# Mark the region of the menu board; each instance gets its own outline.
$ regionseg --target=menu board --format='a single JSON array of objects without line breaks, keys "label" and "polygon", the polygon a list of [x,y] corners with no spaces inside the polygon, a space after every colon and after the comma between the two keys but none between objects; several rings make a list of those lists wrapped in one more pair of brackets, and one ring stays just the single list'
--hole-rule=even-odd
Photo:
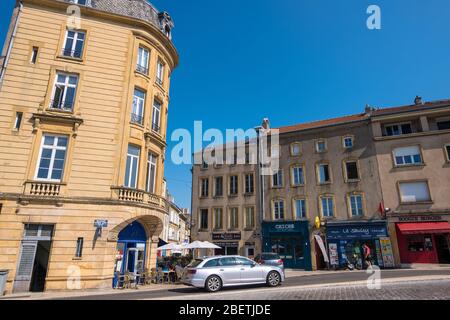
[{"label": "menu board", "polygon": [[381,237],[380,239],[380,243],[383,261],[384,267],[388,267],[387,268],[395,266],[393,253],[392,249],[392,245],[389,237]]},{"label": "menu board", "polygon": [[337,265],[339,264],[338,259],[338,251],[337,244],[335,243],[329,243],[330,262],[331,265]]}]

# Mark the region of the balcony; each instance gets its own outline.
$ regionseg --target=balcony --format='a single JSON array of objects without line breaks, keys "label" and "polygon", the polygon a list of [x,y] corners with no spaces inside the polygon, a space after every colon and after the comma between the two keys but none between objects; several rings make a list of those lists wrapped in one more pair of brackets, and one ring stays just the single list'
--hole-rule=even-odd
[{"label": "balcony", "polygon": [[50,101],[49,110],[55,110],[59,111],[72,112],[73,110],[73,104],[75,104],[71,101],[64,101],[56,100],[52,100]]},{"label": "balcony", "polygon": [[152,131],[156,133],[160,134],[161,129],[159,125],[155,123],[152,123]]},{"label": "balcony", "polygon": [[81,59],[82,57],[82,51],[75,50],[63,49],[62,52],[62,56],[65,57],[77,59]]},{"label": "balcony", "polygon": [[166,200],[159,196],[142,190],[124,187],[110,187],[113,192],[113,199],[125,202],[137,203],[145,205],[145,204],[155,206],[162,208],[167,208]]},{"label": "balcony", "polygon": [[28,181],[23,185],[25,186],[24,190],[24,194],[27,195],[42,197],[59,197],[64,195],[64,189],[66,185],[64,183],[40,181]]},{"label": "balcony", "polygon": [[142,125],[143,123],[143,116],[141,115],[136,114],[132,113],[131,116],[131,123],[139,125]]},{"label": "balcony", "polygon": [[142,74],[147,75],[149,74],[149,70],[148,67],[143,66],[139,64],[137,64],[136,69],[136,71]]}]

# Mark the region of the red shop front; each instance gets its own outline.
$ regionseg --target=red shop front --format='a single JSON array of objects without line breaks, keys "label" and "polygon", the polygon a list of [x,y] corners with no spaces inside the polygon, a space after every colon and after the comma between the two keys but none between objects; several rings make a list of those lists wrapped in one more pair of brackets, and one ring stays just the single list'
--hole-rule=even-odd
[{"label": "red shop front", "polygon": [[450,263],[450,223],[446,222],[419,222],[397,223],[396,228],[399,246],[400,258],[402,263]]}]

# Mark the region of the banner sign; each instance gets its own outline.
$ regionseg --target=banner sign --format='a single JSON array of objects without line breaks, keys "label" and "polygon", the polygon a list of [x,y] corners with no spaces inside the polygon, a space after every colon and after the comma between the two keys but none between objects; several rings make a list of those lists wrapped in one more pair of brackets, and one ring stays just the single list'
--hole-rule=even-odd
[{"label": "banner sign", "polygon": [[241,240],[241,234],[240,232],[238,233],[213,233],[212,235],[212,239],[215,240]]},{"label": "banner sign", "polygon": [[382,256],[384,267],[388,267],[387,268],[395,266],[393,253],[391,241],[389,237],[383,237],[381,238],[380,239],[380,243]]},{"label": "banner sign", "polygon": [[385,225],[359,225],[355,226],[329,226],[326,231],[328,239],[370,239],[375,238],[384,237],[388,236],[387,229]]},{"label": "banner sign", "polygon": [[329,261],[329,260],[324,243],[322,237],[319,235],[314,235],[314,237],[318,244],[324,258],[324,260],[327,264]]}]

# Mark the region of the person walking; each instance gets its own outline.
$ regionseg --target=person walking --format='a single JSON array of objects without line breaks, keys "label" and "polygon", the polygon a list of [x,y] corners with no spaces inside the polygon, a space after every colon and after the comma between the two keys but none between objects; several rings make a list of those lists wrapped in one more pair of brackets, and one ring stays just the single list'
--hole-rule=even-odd
[{"label": "person walking", "polygon": [[367,267],[368,268],[372,266],[371,255],[371,250],[367,243],[364,243],[363,248],[364,260]]}]

